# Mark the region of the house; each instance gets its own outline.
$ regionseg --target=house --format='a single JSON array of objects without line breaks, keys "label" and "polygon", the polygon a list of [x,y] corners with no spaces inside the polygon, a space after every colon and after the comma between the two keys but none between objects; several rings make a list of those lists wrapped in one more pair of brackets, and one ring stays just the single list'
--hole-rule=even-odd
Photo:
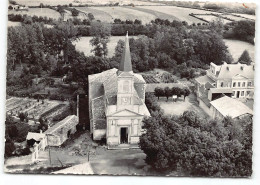
[{"label": "house", "polygon": [[27,143],[29,146],[33,146],[35,142],[36,143],[39,143],[45,136],[45,134],[41,132],[39,133],[28,132],[27,137],[26,136]]},{"label": "house", "polygon": [[199,100],[199,105],[207,114],[211,115],[210,110],[210,106],[211,106],[210,102],[216,100],[224,95],[230,97],[243,100],[244,99],[249,99],[253,98],[254,92],[254,62],[250,65],[242,64],[239,63],[235,64],[227,64],[225,61],[223,65],[217,65],[213,63],[210,64],[210,69],[206,71],[206,75],[199,77],[195,79],[196,84],[195,90],[197,97],[198,102]]},{"label": "house", "polygon": [[89,106],[90,128],[90,132],[92,135],[94,140],[100,140],[105,139],[108,146],[108,148],[124,146],[131,147],[136,146],[143,131],[142,126],[142,119],[146,116],[151,116],[145,104],[145,89],[146,83],[141,75],[133,73],[131,60],[129,42],[127,33],[125,41],[125,44],[119,69],[114,68],[97,74],[90,75],[88,76],[89,84]]},{"label": "house", "polygon": [[47,145],[50,146],[59,146],[65,142],[70,136],[70,135],[75,133],[77,130],[76,126],[78,125],[78,117],[75,115],[70,115],[61,121],[57,123],[46,131],[43,133],[46,135],[47,141]]},{"label": "house", "polygon": [[236,99],[228,97],[229,96],[223,96],[223,97],[210,102],[211,106],[210,109],[211,115],[213,119],[222,119],[227,116],[229,116],[234,119],[236,118],[240,118],[247,115],[253,115],[253,111],[248,107],[240,101]]}]

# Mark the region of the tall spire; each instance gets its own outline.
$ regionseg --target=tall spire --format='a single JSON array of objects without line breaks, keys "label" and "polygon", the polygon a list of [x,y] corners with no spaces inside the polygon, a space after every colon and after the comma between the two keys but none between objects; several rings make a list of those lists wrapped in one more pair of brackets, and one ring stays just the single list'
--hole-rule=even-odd
[{"label": "tall spire", "polygon": [[131,60],[130,49],[129,45],[128,32],[127,32],[125,40],[125,43],[123,52],[121,60],[119,67],[119,71],[129,72],[132,71],[132,65]]}]

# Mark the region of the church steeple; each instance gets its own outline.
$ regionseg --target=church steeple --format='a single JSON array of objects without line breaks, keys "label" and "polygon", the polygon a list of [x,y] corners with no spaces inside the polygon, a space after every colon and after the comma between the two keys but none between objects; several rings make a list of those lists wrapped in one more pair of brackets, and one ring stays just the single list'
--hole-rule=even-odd
[{"label": "church steeple", "polygon": [[124,72],[131,72],[132,70],[132,65],[131,60],[130,49],[128,36],[128,32],[127,32],[125,40],[125,43],[123,52],[121,60],[119,67],[119,71]]}]

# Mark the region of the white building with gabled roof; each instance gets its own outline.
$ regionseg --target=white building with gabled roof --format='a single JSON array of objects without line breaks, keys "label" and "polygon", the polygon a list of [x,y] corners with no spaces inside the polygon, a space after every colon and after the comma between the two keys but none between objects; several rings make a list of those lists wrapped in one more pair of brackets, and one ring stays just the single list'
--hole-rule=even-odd
[{"label": "white building with gabled roof", "polygon": [[141,75],[133,73],[131,59],[128,35],[126,35],[125,44],[119,69],[114,68],[97,74],[90,75],[88,76],[89,86],[89,104],[90,126],[90,132],[93,136],[93,140],[100,140],[105,139],[109,148],[113,148],[128,147],[126,148],[136,147],[139,142],[139,138],[143,132],[142,125],[142,119],[146,116],[151,116],[145,104],[145,89],[146,83]]}]

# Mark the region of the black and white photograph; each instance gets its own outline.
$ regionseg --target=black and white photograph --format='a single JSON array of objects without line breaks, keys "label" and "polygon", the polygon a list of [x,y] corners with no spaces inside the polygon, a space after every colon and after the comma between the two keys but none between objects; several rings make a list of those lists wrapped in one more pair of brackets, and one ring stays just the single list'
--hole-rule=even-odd
[{"label": "black and white photograph", "polygon": [[145,0],[7,0],[6,10],[6,61],[2,61],[5,65],[5,115],[0,115],[6,119],[2,124],[4,148],[4,172],[8,174],[27,174],[32,176],[37,174],[54,175],[154,176],[161,177],[251,178],[253,173],[253,159],[255,155],[253,148],[253,140],[254,116],[255,82],[256,4],[252,2],[203,1]]}]

